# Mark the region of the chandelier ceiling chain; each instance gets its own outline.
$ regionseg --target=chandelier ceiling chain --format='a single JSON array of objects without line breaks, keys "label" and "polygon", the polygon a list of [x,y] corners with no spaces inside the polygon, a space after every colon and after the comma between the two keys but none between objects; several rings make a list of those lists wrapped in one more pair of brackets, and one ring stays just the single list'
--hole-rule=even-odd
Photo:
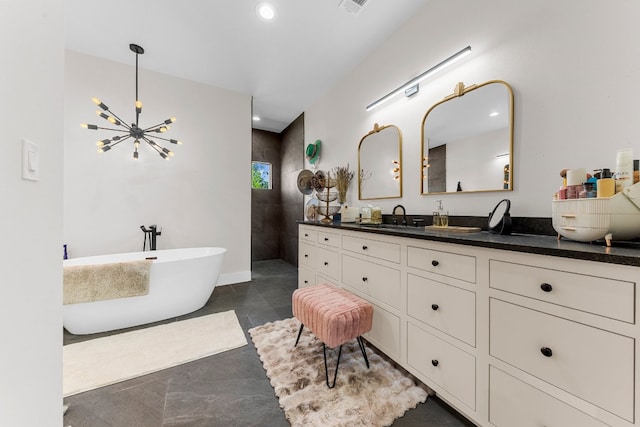
[{"label": "chandelier ceiling chain", "polygon": [[116,135],[110,138],[101,140],[96,143],[98,147],[98,152],[100,153],[108,151],[121,142],[131,139],[133,140],[134,148],[133,158],[138,160],[138,149],[142,140],[150,146],[163,158],[167,160],[175,154],[172,151],[159,145],[155,140],[162,140],[174,144],[182,144],[180,140],[166,138],[155,135],[151,136],[150,133],[163,133],[169,130],[168,125],[176,121],[175,116],[160,123],[143,129],[139,127],[139,118],[142,111],[142,103],[139,99],[138,94],[138,56],[144,53],[144,49],[140,46],[132,43],[128,46],[136,55],[135,78],[135,123],[131,123],[130,126],[97,98],[92,98],[92,101],[102,110],[97,110],[96,114],[119,128],[102,127],[92,124],[81,123],[81,127],[91,130],[108,130],[123,133],[120,135]]}]

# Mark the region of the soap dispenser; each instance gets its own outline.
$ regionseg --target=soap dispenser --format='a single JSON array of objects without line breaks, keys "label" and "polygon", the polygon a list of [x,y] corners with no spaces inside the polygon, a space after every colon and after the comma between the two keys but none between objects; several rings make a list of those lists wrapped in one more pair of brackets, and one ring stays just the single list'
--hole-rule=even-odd
[{"label": "soap dispenser", "polygon": [[438,209],[433,214],[433,225],[437,227],[448,227],[448,212],[444,210],[442,204],[442,200],[435,200],[438,204]]}]

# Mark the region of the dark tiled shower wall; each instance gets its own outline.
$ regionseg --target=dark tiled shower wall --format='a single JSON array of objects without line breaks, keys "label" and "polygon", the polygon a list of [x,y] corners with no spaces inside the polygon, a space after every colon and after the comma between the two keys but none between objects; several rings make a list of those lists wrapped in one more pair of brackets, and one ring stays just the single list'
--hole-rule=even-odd
[{"label": "dark tiled shower wall", "polygon": [[280,258],[280,240],[281,196],[281,181],[280,177],[281,163],[281,149],[280,134],[252,129],[252,161],[268,162],[272,164],[272,189],[252,189],[251,206],[251,261],[256,261]]},{"label": "dark tiled shower wall", "polygon": [[256,129],[252,130],[252,160],[272,163],[273,181],[272,190],[252,190],[252,200],[251,204],[252,214],[251,234],[252,244],[252,261],[281,259],[297,267],[297,242],[298,238],[297,221],[303,220],[303,196],[296,187],[297,175],[304,165],[304,114],[295,119],[281,134]]},{"label": "dark tiled shower wall", "polygon": [[288,263],[298,267],[298,227],[297,222],[304,220],[303,214],[304,206],[304,197],[297,188],[297,176],[304,167],[304,112],[281,133],[281,181],[282,185],[281,198],[282,210],[280,240],[280,258]]}]

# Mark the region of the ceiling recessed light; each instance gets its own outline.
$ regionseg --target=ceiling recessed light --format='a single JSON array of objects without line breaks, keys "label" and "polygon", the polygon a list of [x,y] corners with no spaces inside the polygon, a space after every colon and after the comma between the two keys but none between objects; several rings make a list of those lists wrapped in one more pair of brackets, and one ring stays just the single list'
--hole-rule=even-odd
[{"label": "ceiling recessed light", "polygon": [[261,120],[259,116],[253,116],[252,119],[254,121],[259,121]]},{"label": "ceiling recessed light", "polygon": [[269,3],[265,2],[260,2],[256,8],[256,12],[261,19],[269,21],[274,20],[276,16],[276,11],[274,6]]}]

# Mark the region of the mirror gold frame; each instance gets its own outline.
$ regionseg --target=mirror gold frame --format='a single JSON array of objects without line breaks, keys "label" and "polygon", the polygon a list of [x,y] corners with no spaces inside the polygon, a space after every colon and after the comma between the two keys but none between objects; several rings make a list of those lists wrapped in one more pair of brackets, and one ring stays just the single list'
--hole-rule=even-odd
[{"label": "mirror gold frame", "polygon": [[[358,194],[359,200],[368,200],[394,198],[402,198],[402,133],[398,126],[392,125],[379,126],[376,122],[373,129],[362,137],[358,146]],[[367,142],[371,148],[367,151]]]},{"label": "mirror gold frame", "polygon": [[[420,191],[422,195],[439,194],[508,191],[513,191],[513,145],[514,123],[514,98],[512,89],[509,84],[501,80],[491,80],[484,83],[467,87],[461,82],[456,85],[453,93],[432,106],[423,117],[421,129],[421,175]],[[507,132],[503,125],[500,129],[508,134],[508,141],[501,139],[503,147],[508,142],[508,164],[502,163],[498,166],[488,165],[495,171],[491,172],[497,176],[502,174],[501,184],[496,185],[496,188],[480,188],[465,190],[458,180],[457,188],[448,189],[446,173],[440,180],[444,180],[444,191],[430,191],[425,187],[425,183],[428,179],[429,166],[437,166],[437,163],[428,163],[435,160],[428,157],[437,153],[430,151],[429,142],[429,137],[426,133],[427,118],[436,108],[450,101],[454,103],[446,106],[450,108],[456,107],[460,108],[464,95],[482,88],[486,88],[493,84],[498,84],[506,88],[507,101],[506,112],[508,112],[508,121],[502,122],[509,127]],[[453,117],[446,125],[458,129],[464,127],[466,116],[461,117]],[[506,157],[507,152],[502,152],[497,155],[492,153],[487,153],[487,157],[498,158]],[[479,99],[480,91],[474,95],[474,101]],[[444,148],[446,154],[446,143],[439,146]],[[440,181],[440,189],[443,183]],[[470,137],[466,136],[468,142]],[[469,100],[468,104],[473,102]]]}]

